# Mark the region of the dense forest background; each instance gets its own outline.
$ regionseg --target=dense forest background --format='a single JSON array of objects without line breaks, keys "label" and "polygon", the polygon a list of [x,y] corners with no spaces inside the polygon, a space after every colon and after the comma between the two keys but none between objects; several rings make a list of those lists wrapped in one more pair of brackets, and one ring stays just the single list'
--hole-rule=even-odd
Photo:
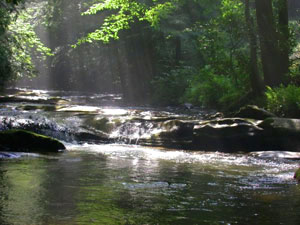
[{"label": "dense forest background", "polygon": [[131,104],[178,105],[189,102],[194,105],[225,110],[231,110],[246,104],[257,104],[281,116],[299,117],[300,113],[300,2],[296,0],[25,0],[1,0],[0,5],[0,87],[10,86],[15,84],[40,88],[97,92],[122,93],[126,101]]}]

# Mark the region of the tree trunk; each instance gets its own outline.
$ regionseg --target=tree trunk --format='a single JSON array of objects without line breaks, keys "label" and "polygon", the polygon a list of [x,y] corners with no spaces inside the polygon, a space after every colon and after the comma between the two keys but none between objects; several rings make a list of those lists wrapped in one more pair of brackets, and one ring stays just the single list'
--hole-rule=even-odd
[{"label": "tree trunk", "polygon": [[282,67],[281,57],[281,53],[278,44],[278,34],[276,30],[273,12],[272,4],[272,0],[255,0],[256,13],[260,43],[261,53],[261,57],[264,75],[264,79],[265,85],[273,87],[279,86],[282,83],[284,75]]},{"label": "tree trunk", "polygon": [[176,36],[175,39],[175,66],[179,66],[180,65],[181,55],[181,40],[179,36]]},{"label": "tree trunk", "polygon": [[278,11],[278,26],[279,40],[280,60],[282,67],[281,66],[282,71],[280,72],[284,74],[284,75],[288,74],[289,70],[289,52],[290,48],[289,43],[289,31],[288,20],[289,22],[288,15],[288,0],[279,0],[277,5]]},{"label": "tree trunk", "polygon": [[251,18],[250,9],[249,0],[245,0],[245,15],[247,27],[249,41],[250,47],[250,63],[249,61],[250,77],[251,87],[253,92],[255,96],[257,96],[261,94],[263,90],[263,82],[259,74],[258,68],[257,47],[257,39],[254,30],[254,24],[252,16]]}]

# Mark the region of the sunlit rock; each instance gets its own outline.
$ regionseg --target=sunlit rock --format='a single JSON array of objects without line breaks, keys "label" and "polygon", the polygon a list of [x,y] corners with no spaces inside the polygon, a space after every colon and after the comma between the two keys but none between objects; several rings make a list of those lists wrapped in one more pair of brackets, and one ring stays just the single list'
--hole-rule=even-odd
[{"label": "sunlit rock", "polygon": [[99,107],[91,106],[81,106],[77,105],[79,106],[69,106],[61,108],[57,111],[62,112],[73,112],[90,113],[97,113],[101,112],[101,109]]},{"label": "sunlit rock", "polygon": [[0,132],[0,149],[3,149],[15,152],[21,151],[24,152],[58,152],[59,150],[63,150],[66,148],[65,147],[62,143],[57,140],[50,137],[23,130],[7,130],[9,131],[4,131]]}]

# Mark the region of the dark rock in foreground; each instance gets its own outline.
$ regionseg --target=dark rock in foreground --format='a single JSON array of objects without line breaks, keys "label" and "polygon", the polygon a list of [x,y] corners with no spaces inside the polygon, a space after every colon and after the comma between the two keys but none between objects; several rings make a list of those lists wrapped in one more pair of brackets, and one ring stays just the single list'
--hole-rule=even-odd
[{"label": "dark rock in foreground", "polygon": [[37,133],[21,130],[7,130],[9,131],[4,131],[0,132],[0,150],[10,151],[17,152],[39,152],[43,153],[54,152],[58,152],[65,149],[65,147],[62,143],[57,140],[47,136],[36,134]]}]

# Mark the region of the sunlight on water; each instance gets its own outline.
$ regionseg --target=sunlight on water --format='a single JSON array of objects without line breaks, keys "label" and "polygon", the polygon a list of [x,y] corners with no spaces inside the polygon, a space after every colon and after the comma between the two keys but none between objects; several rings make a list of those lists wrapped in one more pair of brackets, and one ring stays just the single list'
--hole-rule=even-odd
[{"label": "sunlight on water", "polygon": [[[293,178],[294,171],[299,167],[299,161],[291,160],[298,157],[295,153],[279,152],[232,153],[188,151],[120,144],[77,144],[87,142],[87,140],[72,139],[72,134],[86,134],[95,131],[91,122],[99,123],[99,128],[103,121],[110,126],[115,121],[110,135],[119,140],[123,137],[130,139],[127,143],[136,143],[141,138],[161,132],[162,126],[155,124],[173,118],[180,118],[180,115],[152,109],[140,109],[105,107],[99,103],[99,99],[110,100],[116,96],[88,95],[75,92],[35,91],[24,90],[23,97],[31,95],[49,99],[58,95],[70,100],[59,113],[55,111],[20,110],[23,103],[15,103],[3,106],[0,128],[4,126],[42,128],[51,135],[65,141],[68,151],[56,154],[0,153],[0,225],[17,224],[77,225],[122,224],[203,224],[207,225],[218,224],[272,225],[277,224],[299,225],[300,187]],[[80,102],[85,103],[81,107]]]},{"label": "sunlight on water", "polygon": [[105,115],[118,116],[124,116],[128,114],[128,110],[116,108],[110,108],[112,109],[106,108],[104,109],[102,109],[102,113]]},{"label": "sunlight on water", "polygon": [[[75,145],[68,146],[68,150],[73,151],[86,151],[92,153],[99,153],[112,158],[128,158],[134,160],[143,160],[148,161],[154,164],[161,160],[170,161],[177,163],[185,163],[197,165],[201,165],[205,169],[225,171],[242,176],[246,174],[251,177],[257,177],[261,176],[261,179],[265,179],[267,183],[269,178],[276,182],[288,182],[292,181],[293,173],[297,168],[297,164],[287,160],[279,159],[268,159],[252,156],[248,154],[231,154],[216,152],[189,152],[178,150],[163,150],[151,148],[147,148],[138,146],[112,144],[114,145],[92,145],[86,144],[81,146]],[[226,176],[230,176],[227,173]]]},{"label": "sunlight on water", "polygon": [[[115,144],[107,145],[93,145],[89,144],[79,145],[67,144],[68,151],[64,153],[53,155],[26,154],[18,153],[17,158],[0,161],[0,194],[5,197],[0,198],[0,224],[57,224],[74,225],[107,224],[111,225],[120,224],[256,224],[264,225],[283,224],[297,225],[297,217],[300,206],[298,199],[300,195],[300,189],[292,178],[293,172],[298,167],[298,162],[284,159],[268,159],[246,154],[228,154],[217,152],[188,152],[177,150],[166,150],[136,146]],[[281,216],[273,218],[274,214]]]}]

